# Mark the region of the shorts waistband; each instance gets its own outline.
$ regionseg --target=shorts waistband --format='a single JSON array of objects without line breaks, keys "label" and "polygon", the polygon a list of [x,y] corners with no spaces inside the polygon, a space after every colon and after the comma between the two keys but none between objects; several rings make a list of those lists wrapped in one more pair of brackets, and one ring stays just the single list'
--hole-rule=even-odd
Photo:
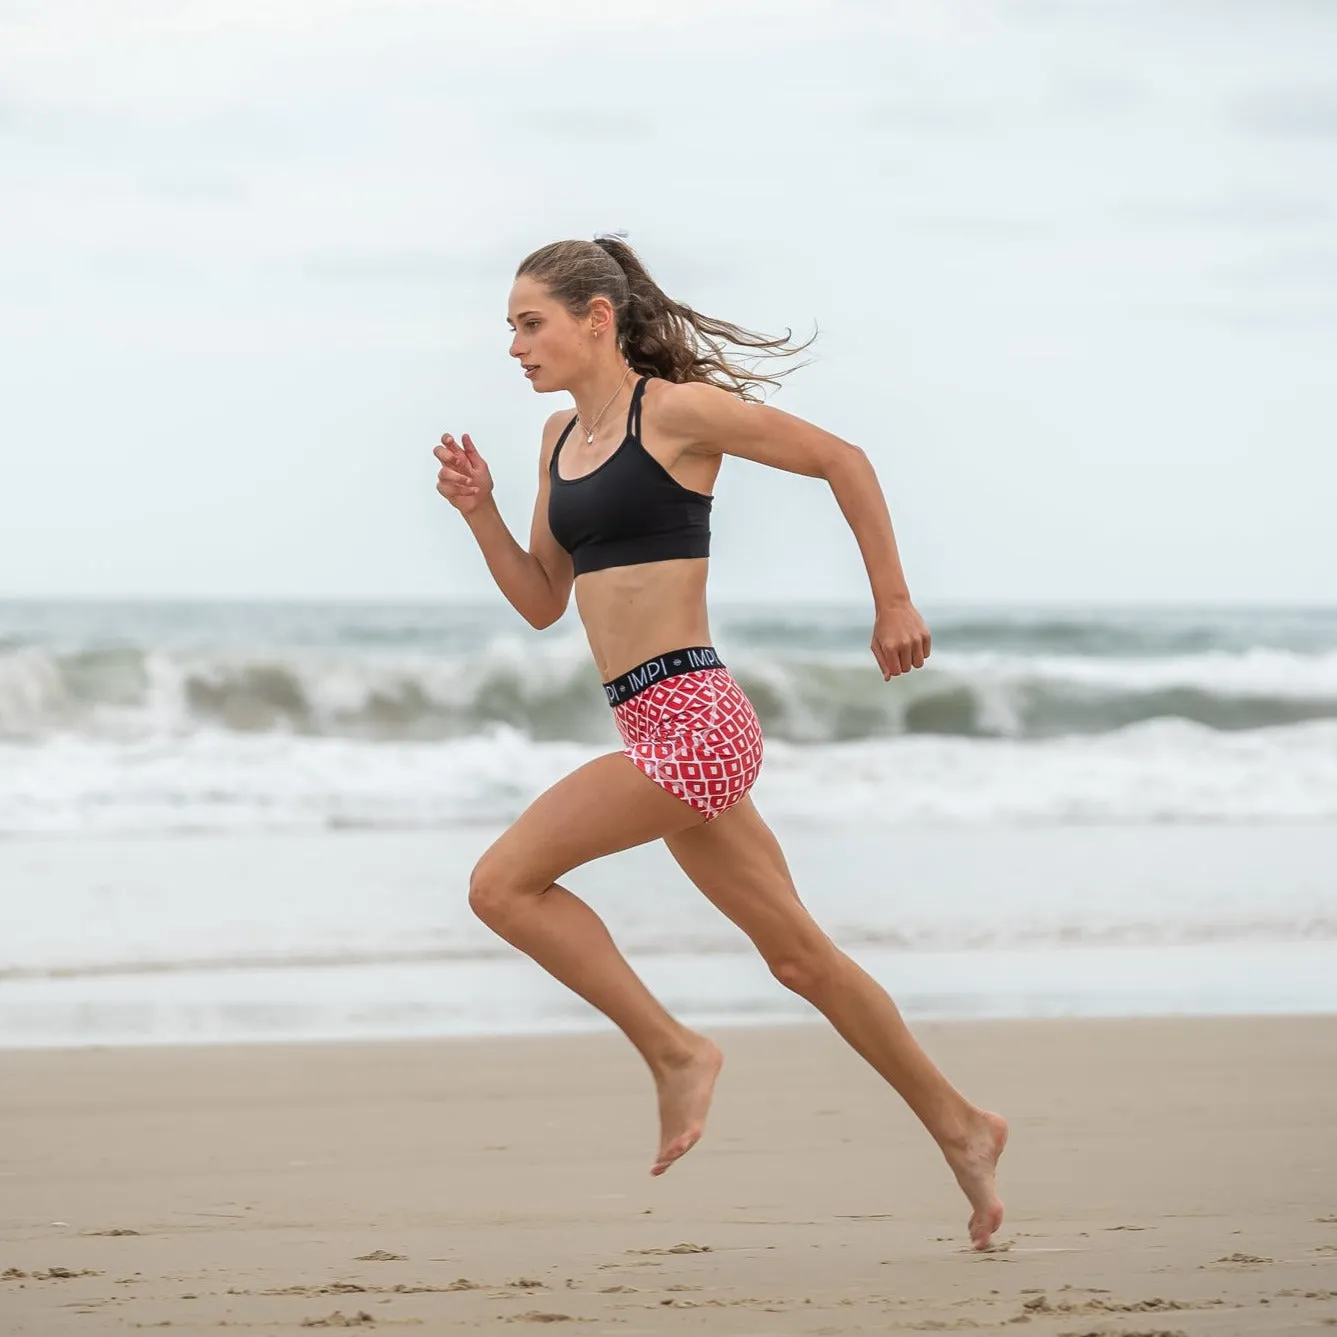
[{"label": "shorts waistband", "polygon": [[614,706],[625,702],[655,683],[687,673],[709,669],[724,669],[724,665],[713,648],[708,646],[699,646],[670,651],[645,662],[603,685],[609,705]]}]

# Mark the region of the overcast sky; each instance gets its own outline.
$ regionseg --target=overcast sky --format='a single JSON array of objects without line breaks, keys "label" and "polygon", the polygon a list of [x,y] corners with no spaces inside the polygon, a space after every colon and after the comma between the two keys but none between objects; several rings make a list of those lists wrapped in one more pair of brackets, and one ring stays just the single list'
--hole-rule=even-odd
[{"label": "overcast sky", "polygon": [[[1295,0],[1062,3],[862,0],[452,3],[420,0],[0,0],[0,594],[433,599],[488,597],[487,573],[457,515],[434,492],[436,438],[469,430],[494,468],[504,515],[527,533],[541,420],[563,400],[533,394],[507,356],[506,297],[517,260],[544,241],[624,228],[667,290],[705,311],[760,328],[821,326],[816,358],[773,401],[863,445],[879,468],[919,600],[1312,600],[1337,598],[1337,4]],[[718,491],[713,589],[717,598],[862,597],[865,586],[855,547],[823,485],[728,461]]]}]

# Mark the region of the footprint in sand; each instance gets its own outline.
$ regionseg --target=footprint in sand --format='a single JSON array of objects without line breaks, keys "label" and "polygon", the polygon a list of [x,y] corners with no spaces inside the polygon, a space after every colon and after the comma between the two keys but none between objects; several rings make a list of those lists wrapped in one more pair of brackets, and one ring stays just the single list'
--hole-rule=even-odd
[{"label": "footprint in sand", "polygon": [[1043,1293],[1025,1301],[1022,1307],[1022,1316],[1069,1314],[1073,1315],[1124,1314],[1165,1312],[1214,1307],[1225,1303],[1219,1299],[1190,1302],[1163,1299],[1159,1297],[1130,1302],[1124,1302],[1099,1298],[1076,1302],[1067,1300],[1051,1303]]},{"label": "footprint in sand", "polygon": [[1189,1337],[1183,1329],[1157,1329],[1153,1330],[1143,1329],[1132,1330],[1128,1329],[1102,1330],[1093,1329],[1086,1332],[1066,1334],[1063,1337]]},{"label": "footprint in sand", "polygon": [[45,1269],[40,1269],[27,1273],[15,1268],[8,1269],[2,1276],[5,1280],[29,1278],[33,1280],[62,1280],[88,1276],[102,1276],[102,1272],[89,1269],[74,1270],[58,1266]]},{"label": "footprint in sand", "polygon": [[643,1256],[660,1255],[676,1255],[708,1253],[713,1251],[713,1246],[683,1242],[667,1248],[654,1248],[626,1250],[628,1254]]}]

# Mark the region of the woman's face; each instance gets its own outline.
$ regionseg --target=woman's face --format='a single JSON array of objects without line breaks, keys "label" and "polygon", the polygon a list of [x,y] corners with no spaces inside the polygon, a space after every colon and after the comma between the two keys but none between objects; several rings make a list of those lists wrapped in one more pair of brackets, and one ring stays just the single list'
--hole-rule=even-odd
[{"label": "woman's face", "polygon": [[594,349],[594,313],[578,321],[551,294],[546,285],[526,275],[516,280],[511,292],[508,308],[508,322],[514,333],[510,348],[510,355],[517,359],[536,392],[551,392],[569,388],[591,365]]}]

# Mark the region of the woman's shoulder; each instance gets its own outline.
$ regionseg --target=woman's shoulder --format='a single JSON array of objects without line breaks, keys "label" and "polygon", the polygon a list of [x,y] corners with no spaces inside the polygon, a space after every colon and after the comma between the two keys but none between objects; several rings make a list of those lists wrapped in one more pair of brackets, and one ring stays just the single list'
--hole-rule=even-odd
[{"label": "woman's shoulder", "polygon": [[651,407],[657,418],[667,430],[689,430],[726,412],[739,403],[736,397],[720,387],[704,382],[672,382],[656,377],[647,379],[644,393],[646,405]]},{"label": "woman's shoulder", "polygon": [[575,410],[570,407],[553,412],[545,421],[541,435],[540,452],[540,464],[542,471],[547,469],[563,435],[575,421]]},{"label": "woman's shoulder", "polygon": [[574,407],[569,407],[552,412],[545,421],[542,435],[545,442],[552,443],[574,420],[576,415]]},{"label": "woman's shoulder", "polygon": [[656,435],[678,445],[683,450],[717,450],[720,442],[755,429],[755,407],[727,389],[705,382],[672,383],[665,381],[651,381],[646,390],[646,401]]}]

